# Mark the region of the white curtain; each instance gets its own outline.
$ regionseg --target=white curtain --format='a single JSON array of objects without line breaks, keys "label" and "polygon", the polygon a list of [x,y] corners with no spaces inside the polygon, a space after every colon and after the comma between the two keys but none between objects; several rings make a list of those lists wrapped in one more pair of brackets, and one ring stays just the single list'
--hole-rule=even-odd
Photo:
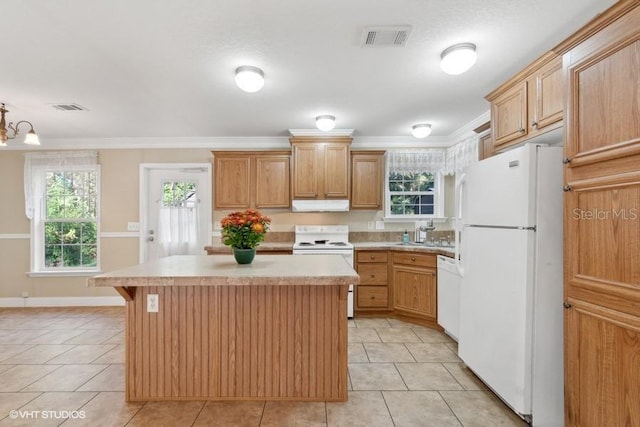
[{"label": "white curtain", "polygon": [[465,139],[458,143],[450,147],[446,151],[446,166],[443,172],[448,175],[460,174],[466,167],[478,161],[478,151],[479,137],[475,135]]},{"label": "white curtain", "polygon": [[400,173],[404,174],[411,173],[439,173],[444,171],[446,158],[445,149],[409,149],[405,150],[391,150],[387,152],[389,171],[393,173]]},{"label": "white curtain", "polygon": [[94,165],[98,164],[98,153],[95,151],[71,151],[67,152],[38,152],[25,154],[24,179],[25,207],[25,213],[28,219],[33,219],[34,213],[34,206],[36,206],[37,198],[42,197],[43,191],[41,180],[35,178],[38,173],[43,170],[60,169],[65,167]]},{"label": "white curtain", "polygon": [[188,202],[186,206],[162,206],[159,208],[158,229],[158,257],[163,257],[173,255],[185,255],[202,254],[202,249],[198,243],[199,241],[199,203],[197,202]]}]

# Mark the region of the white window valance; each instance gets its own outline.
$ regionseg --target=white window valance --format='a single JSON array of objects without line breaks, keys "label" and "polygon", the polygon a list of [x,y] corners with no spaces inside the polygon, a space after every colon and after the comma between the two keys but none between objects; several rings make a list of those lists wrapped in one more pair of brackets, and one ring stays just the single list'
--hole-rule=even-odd
[{"label": "white window valance", "polygon": [[478,154],[479,137],[474,135],[465,139],[458,143],[450,147],[446,151],[446,166],[443,172],[448,175],[460,174],[466,167],[478,161]]},{"label": "white window valance", "polygon": [[34,214],[34,196],[40,193],[37,188],[38,184],[34,176],[39,170],[46,169],[62,169],[68,167],[96,165],[98,162],[98,153],[95,151],[70,151],[68,152],[38,152],[25,154],[24,181],[25,203],[25,215],[31,220]]},{"label": "white window valance", "polygon": [[426,172],[435,174],[443,172],[445,168],[446,157],[446,153],[444,149],[414,149],[410,150],[391,150],[387,152],[389,172],[405,174],[412,173],[422,173]]}]

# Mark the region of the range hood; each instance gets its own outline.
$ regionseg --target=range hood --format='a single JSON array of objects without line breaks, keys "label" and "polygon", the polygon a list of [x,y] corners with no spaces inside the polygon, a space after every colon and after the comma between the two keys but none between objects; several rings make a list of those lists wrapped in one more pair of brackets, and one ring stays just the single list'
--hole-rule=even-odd
[{"label": "range hood", "polygon": [[343,212],[349,210],[349,199],[331,200],[318,199],[316,200],[292,200],[292,212]]}]

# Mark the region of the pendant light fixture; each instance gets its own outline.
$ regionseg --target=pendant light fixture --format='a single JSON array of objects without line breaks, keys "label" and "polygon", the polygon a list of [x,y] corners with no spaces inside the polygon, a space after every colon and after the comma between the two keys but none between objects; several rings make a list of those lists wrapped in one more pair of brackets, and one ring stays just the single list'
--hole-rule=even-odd
[{"label": "pendant light fixture", "polygon": [[[8,139],[14,139],[19,133],[19,128],[22,123],[29,124],[30,128],[25,137],[24,144],[31,145],[40,145],[38,136],[35,132],[32,124],[28,121],[18,121],[14,126],[11,121],[8,126],[6,125],[5,114],[9,112],[5,107],[5,103],[0,103],[0,147],[6,147]],[[9,135],[8,132],[12,132]]]},{"label": "pendant light fixture", "polygon": [[430,135],[432,130],[431,128],[431,124],[425,124],[419,124],[413,125],[411,131],[412,135],[416,138],[421,138],[419,139],[425,138]]},{"label": "pendant light fixture", "polygon": [[238,87],[244,91],[251,93],[259,91],[264,85],[264,73],[260,68],[252,66],[241,66],[236,69],[235,81]]},{"label": "pendant light fixture", "polygon": [[463,73],[470,69],[475,64],[477,57],[475,44],[469,43],[461,43],[452,46],[444,50],[441,55],[441,69],[446,73],[452,75],[458,75]]},{"label": "pendant light fixture", "polygon": [[332,130],[335,126],[335,116],[331,115],[321,115],[316,117],[316,126],[319,130],[324,131],[328,131]]}]

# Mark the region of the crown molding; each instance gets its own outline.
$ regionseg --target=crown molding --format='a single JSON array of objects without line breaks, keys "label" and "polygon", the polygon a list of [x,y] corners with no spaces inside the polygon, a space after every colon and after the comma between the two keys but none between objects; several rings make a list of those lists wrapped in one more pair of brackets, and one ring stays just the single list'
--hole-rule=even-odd
[{"label": "crown molding", "polygon": [[[108,138],[54,138],[48,139],[42,138],[42,146],[27,146],[23,144],[1,148],[0,152],[5,151],[77,150],[84,149],[195,149],[218,150],[246,150],[279,149],[290,150],[289,136],[279,137],[130,137]],[[487,111],[447,136],[432,136],[422,139],[417,139],[409,135],[393,136],[354,136],[351,147],[357,149],[418,148],[439,148],[451,146],[473,135],[473,129],[490,120],[490,111]],[[326,132],[313,129],[290,129],[291,136],[345,136],[352,137],[354,129],[336,129]]]}]

